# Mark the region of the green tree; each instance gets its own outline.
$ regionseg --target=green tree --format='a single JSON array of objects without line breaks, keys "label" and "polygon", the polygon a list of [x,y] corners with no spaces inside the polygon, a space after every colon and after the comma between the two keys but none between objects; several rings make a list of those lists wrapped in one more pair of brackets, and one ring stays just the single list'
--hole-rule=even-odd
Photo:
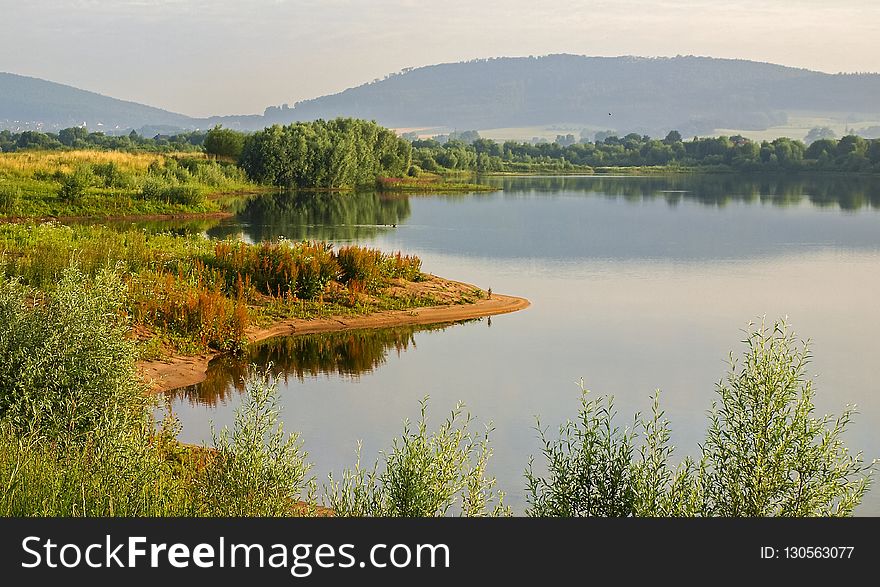
[{"label": "green tree", "polygon": [[821,140],[836,139],[837,137],[835,132],[830,127],[812,127],[805,137],[804,142],[808,145],[810,145],[816,141]]},{"label": "green tree", "polygon": [[85,141],[88,137],[88,130],[84,127],[72,127],[70,128],[66,128],[59,131],[59,141],[66,146],[74,146],[77,141]]},{"label": "green tree", "polygon": [[229,129],[225,129],[218,125],[206,133],[204,141],[204,148],[206,153],[216,156],[232,158],[237,160],[242,152],[245,140],[245,135],[243,133]]},{"label": "green tree", "polygon": [[668,145],[673,145],[673,144],[682,142],[682,137],[678,130],[671,130],[666,136],[663,140],[664,143]]}]

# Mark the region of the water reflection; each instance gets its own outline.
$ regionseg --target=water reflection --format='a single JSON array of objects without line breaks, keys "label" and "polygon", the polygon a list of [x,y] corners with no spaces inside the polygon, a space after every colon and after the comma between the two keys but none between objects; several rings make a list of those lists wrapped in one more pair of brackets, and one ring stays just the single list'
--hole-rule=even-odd
[{"label": "water reflection", "polygon": [[210,362],[206,379],[202,383],[171,391],[168,395],[169,400],[185,400],[194,405],[215,406],[225,404],[233,395],[244,391],[244,380],[250,365],[272,365],[272,376],[288,385],[291,378],[301,381],[321,375],[336,376],[357,380],[362,374],[369,373],[386,362],[389,352],[400,354],[416,346],[415,333],[444,330],[453,324],[403,326],[380,329],[356,330],[273,338],[251,344],[244,356],[221,355]]},{"label": "water reflection", "polygon": [[352,240],[371,237],[388,230],[406,220],[410,214],[409,198],[379,194],[375,192],[357,193],[279,192],[250,198],[245,202],[233,221],[222,221],[207,231],[208,235],[215,238],[235,236],[241,232],[252,241],[271,240],[281,236],[294,240],[306,239],[329,240]]},{"label": "water reflection", "polygon": [[662,198],[673,206],[684,200],[719,207],[731,202],[766,203],[784,207],[808,202],[818,207],[836,206],[845,210],[857,210],[861,208],[880,208],[880,177],[838,174],[806,175],[755,175],[727,174],[701,175],[681,174],[679,175],[619,177],[583,176],[521,177],[488,177],[481,180],[502,187],[505,194],[521,194],[539,191],[556,192],[562,191],[591,193],[635,202]]}]

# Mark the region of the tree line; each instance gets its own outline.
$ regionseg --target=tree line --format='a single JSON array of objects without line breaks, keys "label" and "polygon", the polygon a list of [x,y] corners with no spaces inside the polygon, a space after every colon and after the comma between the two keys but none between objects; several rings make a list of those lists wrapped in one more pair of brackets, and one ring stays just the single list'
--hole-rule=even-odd
[{"label": "tree line", "polygon": [[295,188],[347,188],[373,184],[379,176],[398,177],[451,170],[479,172],[533,172],[586,171],[603,167],[694,167],[717,170],[758,171],[794,171],[803,170],[861,172],[880,172],[880,139],[869,139],[856,135],[821,138],[810,143],[783,137],[770,141],[755,141],[742,136],[696,137],[685,141],[677,130],[669,132],[663,140],[633,133],[622,136],[598,132],[594,140],[575,140],[574,135],[560,136],[553,142],[497,142],[470,131],[422,140],[410,134],[402,137],[374,122],[349,118],[275,125],[250,134],[217,126],[210,130],[144,137],[132,131],[127,135],[113,136],[79,127],[66,128],[56,133],[0,131],[0,150],[7,152],[30,150],[92,149],[130,151],[199,151],[235,162],[256,182]]},{"label": "tree line", "polygon": [[69,127],[56,132],[24,131],[16,133],[6,130],[0,131],[0,152],[12,152],[29,150],[95,149],[102,150],[163,152],[200,151],[204,148],[205,139],[210,132],[198,131],[185,132],[172,135],[157,134],[152,137],[141,136],[135,129],[124,135],[112,135],[101,132],[91,132],[85,127]]},{"label": "tree line", "polygon": [[613,135],[594,141],[573,142],[565,140],[537,144],[511,141],[500,143],[490,139],[479,138],[469,143],[461,140],[448,140],[443,144],[433,139],[413,140],[413,164],[423,171],[438,171],[449,169],[485,172],[514,171],[561,171],[582,168],[663,166],[725,168],[743,171],[810,170],[863,172],[880,171],[880,139],[868,139],[855,135],[848,135],[838,140],[829,138],[817,140],[808,146],[802,141],[783,137],[770,141],[754,141],[739,135],[683,140],[678,131],[671,131],[663,140],[633,133],[621,137]]}]

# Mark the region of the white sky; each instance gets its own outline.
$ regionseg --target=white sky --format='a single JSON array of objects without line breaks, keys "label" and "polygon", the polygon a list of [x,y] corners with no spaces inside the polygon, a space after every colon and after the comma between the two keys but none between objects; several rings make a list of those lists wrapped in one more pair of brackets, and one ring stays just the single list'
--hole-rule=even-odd
[{"label": "white sky", "polygon": [[880,71],[880,3],[876,0],[615,0],[33,0],[0,0],[0,70],[43,78],[192,115],[259,113],[267,106],[309,98],[341,90],[407,67],[485,57],[554,54],[665,56],[688,54],[751,59],[826,71]]}]

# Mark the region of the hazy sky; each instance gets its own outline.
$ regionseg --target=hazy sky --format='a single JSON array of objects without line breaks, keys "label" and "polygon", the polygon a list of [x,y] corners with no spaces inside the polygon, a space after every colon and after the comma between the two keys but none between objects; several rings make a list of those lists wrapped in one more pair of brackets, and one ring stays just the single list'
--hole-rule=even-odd
[{"label": "hazy sky", "polygon": [[39,77],[192,115],[258,113],[268,105],[299,100],[341,90],[407,67],[483,57],[537,55],[552,53],[665,56],[688,54],[752,59],[826,71],[880,71],[880,3],[875,0],[551,0],[0,0],[0,70]]}]

